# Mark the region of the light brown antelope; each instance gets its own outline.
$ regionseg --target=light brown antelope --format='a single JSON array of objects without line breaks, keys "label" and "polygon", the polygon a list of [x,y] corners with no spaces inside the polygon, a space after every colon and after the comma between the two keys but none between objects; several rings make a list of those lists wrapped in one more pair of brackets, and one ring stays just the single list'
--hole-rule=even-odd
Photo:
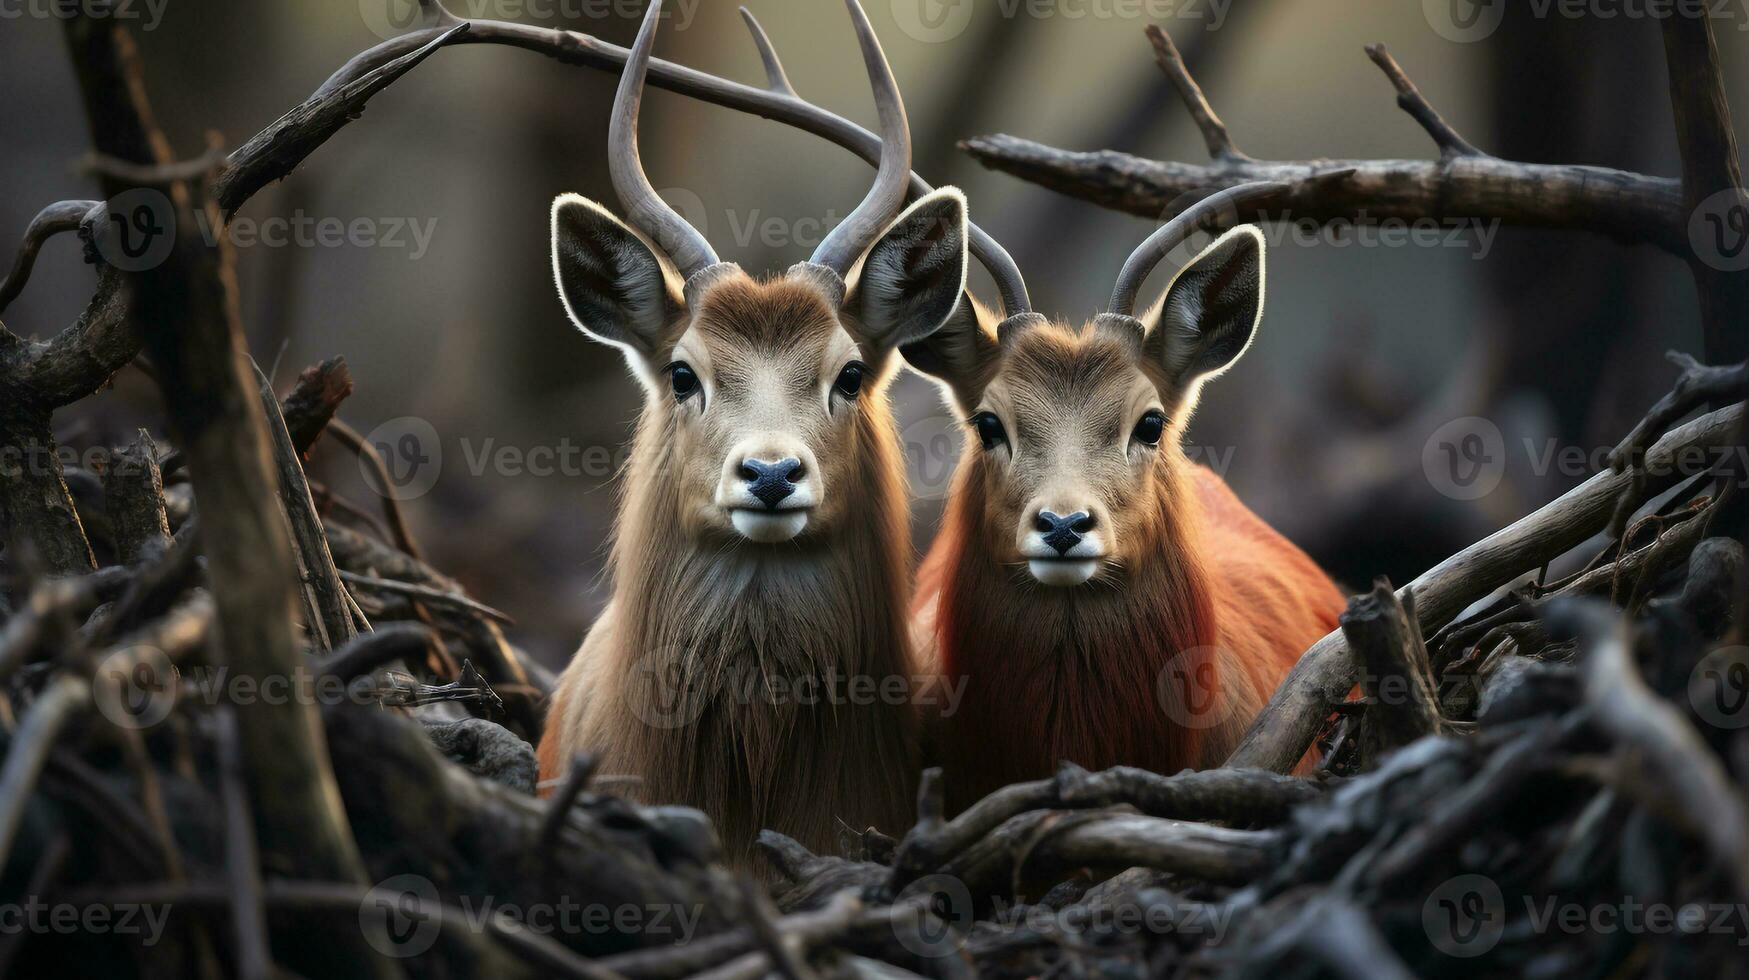
[{"label": "light brown antelope", "polygon": [[543,777],[551,779],[578,753],[596,753],[602,772],[639,777],[636,799],[697,806],[715,821],[732,861],[746,867],[756,832],[774,828],[818,849],[831,844],[837,827],[905,827],[917,765],[915,708],[910,698],[872,697],[851,678],[880,682],[917,675],[907,631],[910,547],[901,455],[885,389],[898,368],[897,346],[922,339],[944,322],[965,287],[967,226],[964,198],[951,188],[927,194],[902,213],[910,174],[909,137],[900,93],[857,0],[847,0],[877,101],[884,146],[872,191],[805,262],[765,280],[719,260],[703,237],[654,194],[639,161],[635,128],[661,1],[654,0],[634,44],[616,95],[609,136],[612,182],[628,215],[656,246],[590,200],[564,195],[552,207],[553,271],[570,319],[591,337],[621,349],[647,393],[622,488],[610,562],[612,597],[557,685],[539,754]]},{"label": "light brown antelope", "polygon": [[946,679],[967,684],[959,710],[939,724],[939,750],[951,807],[959,808],[996,786],[1049,774],[1061,759],[1096,769],[1124,763],[1166,773],[1221,764],[1303,649],[1335,627],[1343,595],[1310,559],[1246,508],[1214,472],[1189,460],[1179,445],[1203,384],[1231,367],[1250,345],[1263,314],[1265,239],[1253,225],[1228,230],[1184,267],[1152,310],[1132,316],[1139,287],[1167,253],[1221,209],[1281,191],[1281,185],[1244,185],[1209,198],[1159,229],[1126,262],[1107,313],[1078,328],[1026,313],[1001,322],[968,302],[941,331],[904,351],[911,364],[942,381],[951,405],[967,420],[968,437],[937,540],[923,565],[914,611],[920,649],[932,650]]}]

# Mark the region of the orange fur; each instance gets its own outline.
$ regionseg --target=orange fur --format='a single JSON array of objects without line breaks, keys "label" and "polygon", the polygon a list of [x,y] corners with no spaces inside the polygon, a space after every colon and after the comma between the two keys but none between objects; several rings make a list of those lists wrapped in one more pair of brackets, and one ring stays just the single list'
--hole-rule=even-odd
[{"label": "orange fur", "polygon": [[[1119,469],[1102,485],[1098,473],[1086,478],[1109,501],[1122,545],[1116,568],[1077,588],[1040,586],[1014,560],[1015,491],[995,471],[1001,465],[972,440],[960,465],[939,535],[922,567],[913,612],[947,682],[967,685],[958,712],[938,720],[935,736],[953,810],[1004,784],[1047,776],[1062,759],[1091,768],[1131,765],[1166,773],[1220,765],[1303,650],[1335,627],[1344,596],[1311,559],[1249,511],[1214,472],[1188,461],[1176,446],[1176,428],[1139,478]],[[1083,393],[1087,413],[1117,398],[1126,382],[1116,365],[1121,349],[1094,329],[1079,332],[1051,324],[1030,330],[1006,355],[994,383],[1014,402]],[[1061,403],[1050,406],[1058,417],[1072,415]]]}]

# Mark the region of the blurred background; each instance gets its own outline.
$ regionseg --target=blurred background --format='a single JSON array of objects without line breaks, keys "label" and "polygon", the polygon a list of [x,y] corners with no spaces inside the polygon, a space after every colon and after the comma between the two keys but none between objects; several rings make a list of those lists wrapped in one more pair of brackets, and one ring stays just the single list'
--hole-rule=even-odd
[{"label": "blurred background", "polygon": [[[570,327],[551,287],[546,215],[554,194],[572,190],[613,204],[602,146],[616,77],[506,47],[474,44],[442,50],[371,102],[367,113],[240,212],[261,234],[236,244],[243,310],[254,355],[284,389],[303,366],[341,354],[358,385],[340,415],[393,448],[418,435],[402,504],[432,562],[518,621],[510,636],[551,666],[562,664],[605,599],[603,568],[615,499],[615,473],[641,398],[617,355]],[[1399,582],[1573,486],[1675,378],[1661,352],[1701,348],[1695,300],[1687,268],[1664,252],[1573,233],[1489,229],[1391,248],[1338,237],[1271,236],[1268,316],[1249,358],[1207,391],[1189,441],[1249,503],[1352,587],[1385,573]],[[1512,160],[1600,165],[1671,177],[1680,173],[1658,24],[1643,17],[1544,17],[1517,3],[1487,38],[1459,44],[1432,28],[1424,3],[1385,0],[864,0],[904,90],[922,175],[967,190],[974,219],[1015,253],[1041,311],[1080,321],[1098,310],[1124,257],[1154,226],[983,169],[956,147],[958,140],[999,131],[1078,151],[1109,148],[1151,158],[1205,162],[1202,138],[1156,66],[1142,28],[1156,22],[1172,35],[1242,150],[1260,159],[1435,156],[1362,46],[1382,40],[1444,117],[1481,149]],[[353,55],[390,34],[403,0],[136,0],[131,13],[155,110],[182,157],[199,153],[210,130],[234,147],[300,102]],[[731,259],[754,271],[780,270],[810,254],[827,223],[861,199],[872,172],[848,152],[779,125],[655,90],[645,102],[642,150],[652,181]],[[89,143],[52,3],[12,0],[0,6],[0,238],[13,243],[43,204],[96,194],[76,165]],[[833,0],[752,0],[802,96],[872,127],[873,109],[845,10]],[[895,389],[914,483],[918,551],[929,545],[960,430],[929,384],[907,373]],[[745,82],[761,79],[757,57],[731,1],[672,0],[657,55]],[[72,238],[55,238],[5,322],[17,334],[47,336],[76,318],[94,282]],[[643,6],[629,0],[454,0],[454,13],[570,29],[626,44]],[[148,380],[129,369],[106,394],[58,415],[57,432],[74,449],[112,444],[163,418]],[[1423,467],[1431,436],[1451,426],[1496,428],[1505,452],[1498,486],[1480,495],[1452,492]],[[1749,11],[1716,26],[1740,127],[1749,101]],[[324,482],[358,502],[375,503],[355,461],[330,446],[316,452]],[[1550,452],[1578,448],[1585,465],[1555,465]]]}]

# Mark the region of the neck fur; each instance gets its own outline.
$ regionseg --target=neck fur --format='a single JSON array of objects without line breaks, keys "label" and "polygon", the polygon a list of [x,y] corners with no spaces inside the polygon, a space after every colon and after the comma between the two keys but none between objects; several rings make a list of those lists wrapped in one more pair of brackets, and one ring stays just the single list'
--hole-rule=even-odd
[{"label": "neck fur", "polygon": [[596,704],[625,706],[614,762],[642,778],[642,799],[696,806],[712,817],[732,858],[744,864],[759,830],[776,829],[819,851],[834,844],[838,825],[902,830],[915,768],[915,735],[910,697],[881,697],[881,682],[914,675],[903,612],[909,591],[909,531],[896,435],[882,392],[868,392],[855,431],[860,472],[836,492],[857,494],[857,505],[822,536],[778,547],[694,540],[681,530],[679,488],[666,476],[680,469],[664,456],[672,444],[663,407],[649,409],[634,447],[612,560],[616,627]]},{"label": "neck fur", "polygon": [[[967,681],[961,709],[943,723],[943,761],[949,768],[950,801],[961,807],[989,790],[1011,782],[1047,776],[1064,759],[1095,769],[1122,764],[1168,773],[1202,763],[1211,700],[1219,697],[1216,617],[1201,549],[1195,533],[1197,501],[1183,469],[1164,460],[1159,511],[1129,553],[1145,557],[1115,575],[1071,589],[1045,587],[991,557],[1007,550],[979,537],[1012,534],[985,511],[985,495],[955,488],[941,532],[947,542],[937,623],[943,671],[950,682]],[[974,453],[961,463],[967,488],[982,485],[983,455]]]}]

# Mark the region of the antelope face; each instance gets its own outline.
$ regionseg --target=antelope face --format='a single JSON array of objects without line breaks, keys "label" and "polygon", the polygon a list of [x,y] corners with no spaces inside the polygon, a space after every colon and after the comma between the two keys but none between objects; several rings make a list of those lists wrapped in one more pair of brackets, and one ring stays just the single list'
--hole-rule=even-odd
[{"label": "antelope face", "polygon": [[959,192],[944,188],[918,201],[870,248],[855,284],[848,289],[830,268],[805,262],[770,280],[756,281],[732,263],[713,263],[680,286],[640,238],[601,208],[573,194],[559,198],[553,210],[555,276],[571,319],[592,337],[619,347],[646,389],[647,410],[639,437],[662,440],[661,472],[633,476],[655,481],[675,498],[674,518],[691,537],[770,545],[829,533],[853,515],[859,474],[891,418],[885,397],[897,344],[924,337],[946,318],[963,287],[966,263],[965,204]]},{"label": "antelope face", "polygon": [[1263,238],[1254,227],[1231,230],[1185,267],[1156,307],[1140,318],[1106,313],[1078,329],[1034,317],[1005,324],[999,337],[991,335],[964,304],[941,332],[904,352],[913,365],[944,382],[950,399],[968,421],[967,468],[954,492],[976,494],[982,501],[978,539],[997,561],[1022,568],[1039,585],[1072,588],[1100,578],[1121,579],[1123,569],[1150,559],[1133,551],[1159,539],[1147,529],[1162,513],[1163,496],[1172,492],[1174,468],[1188,466],[1178,443],[1204,382],[1230,367],[1249,345],[1262,314]]},{"label": "antelope face", "polygon": [[825,534],[845,519],[853,495],[854,475],[868,440],[863,429],[886,418],[884,388],[891,373],[892,352],[841,315],[825,284],[801,270],[762,284],[735,270],[702,293],[698,309],[662,359],[654,399],[660,399],[669,418],[672,464],[677,468],[680,518],[695,536],[736,536],[761,545],[789,541],[804,533]]},{"label": "antelope face", "polygon": [[[661,495],[681,529],[697,538],[724,537],[767,546],[827,532],[850,512],[860,471],[894,440],[883,392],[897,346],[922,339],[943,325],[965,288],[968,237],[965,198],[952,187],[934,191],[902,211],[910,175],[910,138],[902,101],[875,34],[857,0],[847,0],[881,118],[882,154],[874,185],[862,203],[825,237],[811,259],[770,281],[756,282],[733,263],[720,262],[704,237],[656,195],[642,169],[635,138],[642,93],[662,4],[652,0],[621,77],[609,130],[610,172],[622,205],[668,261],[663,262],[645,239],[597,204],[576,195],[561,195],[552,209],[552,254],[558,290],[572,321],[592,337],[620,348],[646,388],[648,405],[637,438],[660,441],[662,451],[630,477],[635,492]],[[853,286],[845,278],[860,264]],[[880,459],[890,472],[897,460]]]}]

